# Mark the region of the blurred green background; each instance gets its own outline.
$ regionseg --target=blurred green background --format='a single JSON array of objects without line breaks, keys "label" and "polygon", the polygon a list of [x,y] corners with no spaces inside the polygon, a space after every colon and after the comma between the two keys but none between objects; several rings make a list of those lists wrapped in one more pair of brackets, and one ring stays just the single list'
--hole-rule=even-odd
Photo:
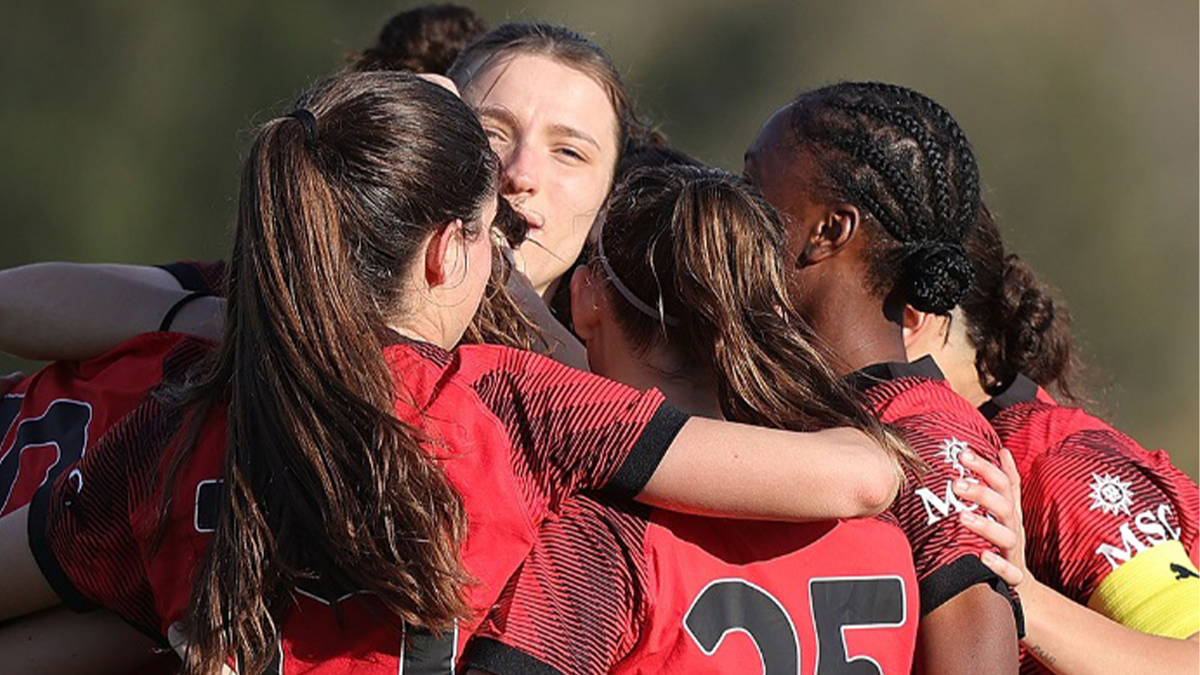
[{"label": "blurred green background", "polygon": [[[1193,477],[1197,477],[1199,272],[1198,153],[1200,55],[1196,1],[1015,0],[995,4],[938,0],[824,2],[709,0],[563,2],[531,1],[475,3],[488,22],[532,18],[568,24],[610,49],[645,114],[661,123],[675,144],[710,162],[740,172],[742,153],[763,119],[801,90],[840,79],[882,79],[929,93],[955,113],[976,146],[990,203],[998,214],[1011,247],[1032,262],[1069,300],[1099,410],[1149,447],[1164,447]],[[0,224],[0,267],[48,259],[153,263],[224,255],[234,211],[238,165],[254,124],[283,109],[301,88],[339,66],[346,54],[371,44],[386,17],[414,3],[362,2],[150,3],[16,0],[6,3],[0,35]],[[30,366],[8,358],[2,367]]]}]

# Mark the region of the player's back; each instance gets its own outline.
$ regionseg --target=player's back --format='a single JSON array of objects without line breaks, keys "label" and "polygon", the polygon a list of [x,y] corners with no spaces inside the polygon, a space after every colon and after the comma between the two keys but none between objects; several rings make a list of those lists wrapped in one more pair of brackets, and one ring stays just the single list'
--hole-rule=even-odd
[{"label": "player's back", "polygon": [[0,400],[0,516],[27,505],[41,484],[54,480],[64,468],[79,460],[90,445],[136,406],[171,371],[185,367],[201,355],[206,348],[202,341],[172,333],[150,333],[131,340],[96,358],[84,361],[61,361],[45,366],[21,382]]},{"label": "player's back", "polygon": [[[438,457],[448,479],[461,496],[469,528],[462,552],[464,565],[476,582],[466,590],[479,620],[531,547],[537,526],[569,495],[586,488],[637,494],[687,416],[663,404],[661,393],[639,392],[560,365],[533,354],[492,346],[477,346],[449,352],[427,344],[402,341],[387,348],[386,355],[397,381],[396,416],[419,427],[425,450]],[[194,409],[170,393],[187,390],[167,384],[110,429],[96,447],[73,468],[73,480],[61,478],[38,493],[31,516],[31,539],[43,571],[65,602],[76,609],[105,606],[147,634],[166,640],[170,626],[186,616],[194,577],[220,521],[226,448],[227,405],[218,399],[200,425],[196,445],[183,445]],[[460,643],[457,629],[442,635],[418,634],[387,620],[384,608],[356,589],[317,583],[298,583],[283,626],[279,657],[267,672],[451,672]],[[170,473],[177,457],[183,457],[175,474]]]},{"label": "player's back", "polygon": [[890,425],[926,464],[923,471],[908,471],[905,482],[889,510],[896,518],[911,544],[921,592],[921,613],[923,617],[972,586],[984,582],[1007,596],[1007,587],[979,560],[980,553],[996,548],[965,527],[958,518],[961,513],[978,510],[978,505],[958,499],[951,487],[956,480],[978,480],[960,461],[961,453],[968,450],[993,463],[999,464],[1000,440],[982,415],[950,388],[932,359],[927,357],[912,363],[883,363],[863,369],[850,377],[880,420]]},{"label": "player's back", "polygon": [[[1197,520],[1200,516],[1200,495],[1195,482],[1172,465],[1165,451],[1148,452],[1137,442],[1083,409],[1058,404],[1047,392],[1022,375],[981,407],[1014,457],[1022,484],[1022,508],[1027,540],[1027,564],[1035,578],[1073,600],[1123,624],[1145,632],[1172,637],[1187,637],[1200,628],[1197,616]],[[1021,671],[1028,674],[1050,672],[1023,649]]]},{"label": "player's back", "polygon": [[[1084,409],[1058,404],[1047,392],[1022,375],[981,408],[1013,455],[1024,484],[1023,500],[1032,516],[1028,537],[1048,545],[1030,551],[1034,574],[1050,574],[1048,581],[1061,575],[1053,558],[1067,553],[1048,544],[1067,539],[1083,539],[1092,544],[1090,553],[1104,556],[1113,570],[1135,553],[1172,539],[1181,541],[1193,563],[1198,565],[1200,496],[1196,483],[1174,465],[1165,451],[1148,451],[1136,441]],[[1068,592],[1086,602],[1099,578]],[[1049,527],[1052,520],[1056,527],[1072,524],[1071,535],[1039,530],[1039,525]],[[1042,512],[1053,509],[1060,515]]]},{"label": "player's back", "polygon": [[905,673],[911,668],[918,616],[917,588],[909,549],[902,532],[886,519],[790,524],[703,518],[624,505],[618,507],[580,498],[565,508],[561,518],[542,527],[537,546],[501,598],[501,603],[468,651],[468,665],[504,675],[547,666],[560,673],[763,672],[770,674],[828,672],[853,659],[888,673]]}]

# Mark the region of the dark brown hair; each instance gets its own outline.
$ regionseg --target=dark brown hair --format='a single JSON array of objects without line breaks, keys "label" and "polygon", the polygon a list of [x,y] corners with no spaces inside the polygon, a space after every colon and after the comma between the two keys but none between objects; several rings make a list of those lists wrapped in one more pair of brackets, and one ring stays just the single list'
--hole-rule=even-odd
[{"label": "dark brown hair", "polygon": [[491,30],[464,50],[447,74],[461,89],[492,61],[503,56],[526,54],[547,56],[592,78],[604,89],[610,101],[618,123],[617,162],[631,143],[663,141],[662,135],[650,125],[639,119],[619,74],[608,54],[592,40],[566,27],[539,23],[506,23]]},{"label": "dark brown hair", "polygon": [[854,391],[835,374],[814,335],[788,300],[783,258],[785,230],[774,210],[753,187],[728,172],[685,165],[638,169],[614,189],[608,201],[590,267],[596,278],[608,278],[606,290],[620,327],[639,354],[656,345],[667,345],[685,363],[707,368],[716,379],[720,405],[727,419],[775,428],[802,431],[841,426],[857,427],[872,435],[904,465],[918,465],[910,449],[872,416]]},{"label": "dark brown hair", "polygon": [[1081,402],[1073,376],[1080,368],[1073,350],[1069,312],[1048,286],[1016,255],[1006,253],[999,229],[990,211],[984,207],[977,225],[966,243],[966,251],[975,270],[975,284],[961,303],[965,317],[968,336],[976,350],[976,366],[981,383],[988,392],[994,393],[1011,382],[1020,373],[1045,387],[1053,387],[1071,401]]},{"label": "dark brown hair", "polygon": [[872,232],[868,254],[872,289],[883,296],[900,289],[905,301],[921,311],[946,314],[966,295],[974,274],[962,246],[977,219],[980,206],[978,170],[972,149],[959,125],[945,108],[922,94],[894,84],[846,82],[828,86],[801,95],[791,106],[791,127],[797,144],[811,154],[820,172],[813,185],[805,186],[821,199],[846,201],[861,209]]},{"label": "dark brown hair", "polygon": [[297,111],[261,126],[242,171],[237,230],[228,279],[228,302],[224,340],[208,375],[196,393],[200,414],[227,400],[229,412],[222,507],[213,539],[195,575],[186,628],[191,647],[185,658],[185,673],[214,673],[232,656],[246,673],[257,673],[270,662],[296,584],[314,579],[327,588],[369,591],[395,620],[439,630],[469,611],[462,591],[469,578],[458,557],[467,522],[462,503],[437,461],[421,448],[421,433],[394,418],[395,385],[382,351],[390,333],[386,321],[404,313],[402,281],[428,235],[454,219],[475,224],[487,200],[494,199],[499,165],[476,118],[456,96],[405,72],[349,73],[318,84],[298,101]]},{"label": "dark brown hair", "polygon": [[[665,138],[659,138],[648,141],[642,141],[631,143],[617,165],[614,180],[614,185],[620,184],[632,173],[639,169],[675,165],[685,165],[703,167],[702,163],[682,151],[668,145]],[[550,300],[549,306],[554,315],[564,326],[573,331],[573,318],[571,312],[571,292],[569,283],[560,283]],[[592,244],[590,239],[585,243],[579,258],[563,275],[564,279],[569,280],[577,266],[584,264],[591,258]]]},{"label": "dark brown hair", "polygon": [[375,45],[350,57],[348,69],[361,72],[379,70],[404,70],[421,73],[445,74],[463,49],[487,31],[486,23],[468,7],[452,4],[427,4],[399,13],[390,18],[381,30]]},{"label": "dark brown hair", "polygon": [[514,271],[510,258],[505,254],[505,247],[515,248],[521,245],[528,233],[528,223],[514,211],[508,201],[500,197],[492,235],[498,239],[492,250],[492,271],[488,281],[484,299],[462,338],[462,343],[473,344],[495,344],[544,353],[548,345],[545,334],[535,321],[526,314],[518,300],[510,290],[509,283],[510,276]]}]

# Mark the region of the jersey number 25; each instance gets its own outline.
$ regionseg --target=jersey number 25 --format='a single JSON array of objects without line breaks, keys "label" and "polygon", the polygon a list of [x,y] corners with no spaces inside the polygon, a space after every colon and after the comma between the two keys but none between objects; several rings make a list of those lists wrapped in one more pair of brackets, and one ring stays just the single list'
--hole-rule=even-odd
[{"label": "jersey number 25", "polygon": [[[710,583],[698,594],[683,621],[687,632],[706,655],[714,655],[728,633],[744,632],[752,639],[761,657],[763,675],[800,675],[801,647],[794,621],[781,602],[765,589],[743,579],[722,579]],[[809,581],[810,609],[816,635],[817,662],[815,675],[884,675],[878,662],[869,656],[849,657],[844,635],[847,628],[877,628],[903,625],[906,615],[904,580],[896,576],[814,578]]]}]

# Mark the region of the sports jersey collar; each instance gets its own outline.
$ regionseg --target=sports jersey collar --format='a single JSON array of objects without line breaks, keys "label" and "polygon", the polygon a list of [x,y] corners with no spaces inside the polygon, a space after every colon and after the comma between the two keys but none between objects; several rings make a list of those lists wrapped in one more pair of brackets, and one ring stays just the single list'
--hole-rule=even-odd
[{"label": "sports jersey collar", "polygon": [[417,354],[442,366],[450,362],[452,358],[451,352],[437,345],[411,338],[389,328],[385,328],[380,338],[386,353],[391,347],[407,347]]},{"label": "sports jersey collar", "polygon": [[881,382],[894,380],[906,377],[918,377],[937,380],[944,380],[944,375],[932,357],[927,355],[913,362],[886,362],[870,365],[856,371],[847,376],[847,382],[857,390],[863,391]]},{"label": "sports jersey collar", "polygon": [[1004,388],[1001,392],[982,404],[979,408],[984,417],[990,420],[1007,408],[1017,404],[1031,401],[1037,399],[1038,385],[1030,379],[1022,374],[1017,374],[1011,383]]}]

